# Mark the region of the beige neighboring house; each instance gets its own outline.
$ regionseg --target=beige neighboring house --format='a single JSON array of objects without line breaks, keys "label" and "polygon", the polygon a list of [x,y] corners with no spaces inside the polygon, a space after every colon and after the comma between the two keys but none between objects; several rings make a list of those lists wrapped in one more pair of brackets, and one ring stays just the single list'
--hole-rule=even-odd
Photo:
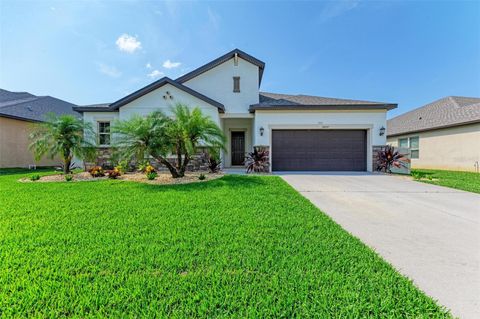
[{"label": "beige neighboring house", "polygon": [[32,165],[41,166],[55,166],[60,164],[60,160],[53,160],[46,158],[35,162],[33,153],[28,148],[29,142],[29,135],[33,124],[44,121],[46,113],[53,113],[58,115],[63,114],[69,114],[79,116],[79,114],[72,109],[75,105],[53,97],[47,96],[36,96],[26,92],[11,92],[6,90],[0,89],[0,168],[17,167],[28,167]]},{"label": "beige neighboring house", "polygon": [[389,120],[387,124],[387,143],[396,146],[410,148],[412,168],[422,168],[467,171],[479,171],[480,159],[480,98],[451,96],[438,100]]}]

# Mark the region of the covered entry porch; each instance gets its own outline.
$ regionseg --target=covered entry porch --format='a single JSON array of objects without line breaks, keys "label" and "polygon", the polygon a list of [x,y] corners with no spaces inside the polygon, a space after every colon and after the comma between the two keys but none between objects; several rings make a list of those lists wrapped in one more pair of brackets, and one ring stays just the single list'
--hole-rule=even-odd
[{"label": "covered entry porch", "polygon": [[237,168],[244,167],[244,161],[247,154],[253,150],[253,115],[247,114],[242,117],[228,117],[228,116],[221,118],[221,126],[226,138],[226,151],[223,152],[222,159],[223,167],[228,168]]}]

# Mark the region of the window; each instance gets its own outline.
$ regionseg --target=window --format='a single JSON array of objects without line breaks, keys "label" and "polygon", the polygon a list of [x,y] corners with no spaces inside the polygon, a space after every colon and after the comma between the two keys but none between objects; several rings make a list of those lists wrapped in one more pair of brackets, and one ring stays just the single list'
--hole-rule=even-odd
[{"label": "window", "polygon": [[98,128],[99,144],[103,146],[108,145],[110,145],[110,122],[98,122]]},{"label": "window", "polygon": [[234,78],[233,76],[233,92],[237,93],[240,92],[240,78],[239,76],[235,76]]},{"label": "window", "polygon": [[418,135],[413,137],[407,138],[402,138],[398,140],[398,144],[400,148],[410,148],[411,159],[418,159],[419,157],[419,139]]},{"label": "window", "polygon": [[401,140],[400,138],[398,144],[400,148],[408,148],[408,138],[402,138]]},{"label": "window", "polygon": [[410,137],[409,140],[409,145],[412,159],[418,159],[419,157],[419,137],[417,136],[415,137]]}]

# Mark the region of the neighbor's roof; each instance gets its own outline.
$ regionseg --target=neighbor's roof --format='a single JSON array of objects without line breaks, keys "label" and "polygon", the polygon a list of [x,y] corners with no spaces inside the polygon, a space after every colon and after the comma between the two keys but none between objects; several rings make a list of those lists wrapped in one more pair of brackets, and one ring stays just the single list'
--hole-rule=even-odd
[{"label": "neighbor's roof", "polygon": [[480,122],[480,98],[470,97],[448,96],[398,116],[392,119],[387,121],[387,135],[391,136],[403,134],[430,130],[435,129],[462,125],[471,123]]},{"label": "neighbor's roof", "polygon": [[179,83],[183,83],[191,79],[196,77],[205,72],[231,59],[236,55],[241,58],[259,67],[259,86],[260,86],[265,66],[264,62],[244,52],[239,49],[235,49],[214,60],[188,73],[174,80]]},{"label": "neighbor's roof", "polygon": [[109,112],[118,110],[120,107],[133,101],[150,92],[167,84],[169,84],[209,104],[218,108],[221,113],[225,111],[224,105],[194,90],[167,77],[164,77],[134,92],[129,95],[114,102],[110,104],[98,104],[82,106],[75,107],[74,110],[80,112],[98,112],[100,111]]},{"label": "neighbor's roof", "polygon": [[397,104],[380,102],[332,98],[307,95],[295,95],[261,92],[259,98],[259,103],[250,106],[250,111],[261,110],[331,110],[345,110],[368,109],[385,109],[389,110],[397,107]]},{"label": "neighbor's roof", "polygon": [[72,109],[77,105],[49,96],[36,96],[26,92],[11,92],[0,88],[0,117],[4,117],[35,122],[44,121],[46,113],[54,113],[58,115],[67,114],[78,116],[80,115]]}]

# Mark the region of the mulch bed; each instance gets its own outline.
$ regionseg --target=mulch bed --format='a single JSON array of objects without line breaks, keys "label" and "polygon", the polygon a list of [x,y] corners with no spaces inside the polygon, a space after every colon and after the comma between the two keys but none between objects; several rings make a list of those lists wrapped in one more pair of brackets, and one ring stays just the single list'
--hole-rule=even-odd
[{"label": "mulch bed", "polygon": [[[116,179],[121,180],[145,183],[150,184],[168,185],[171,184],[182,184],[198,182],[203,182],[223,177],[224,173],[191,172],[187,172],[184,177],[178,178],[174,178],[167,172],[159,172],[157,177],[153,180],[148,180],[144,173],[136,172],[123,174]],[[23,182],[39,183],[46,182],[66,182],[63,174],[42,176],[39,180],[33,181],[28,177],[23,178],[18,181]],[[73,178],[72,182],[92,181],[105,180],[109,177],[92,177],[90,173],[86,172],[73,174]],[[205,176],[204,180],[199,179],[200,174]]]}]

